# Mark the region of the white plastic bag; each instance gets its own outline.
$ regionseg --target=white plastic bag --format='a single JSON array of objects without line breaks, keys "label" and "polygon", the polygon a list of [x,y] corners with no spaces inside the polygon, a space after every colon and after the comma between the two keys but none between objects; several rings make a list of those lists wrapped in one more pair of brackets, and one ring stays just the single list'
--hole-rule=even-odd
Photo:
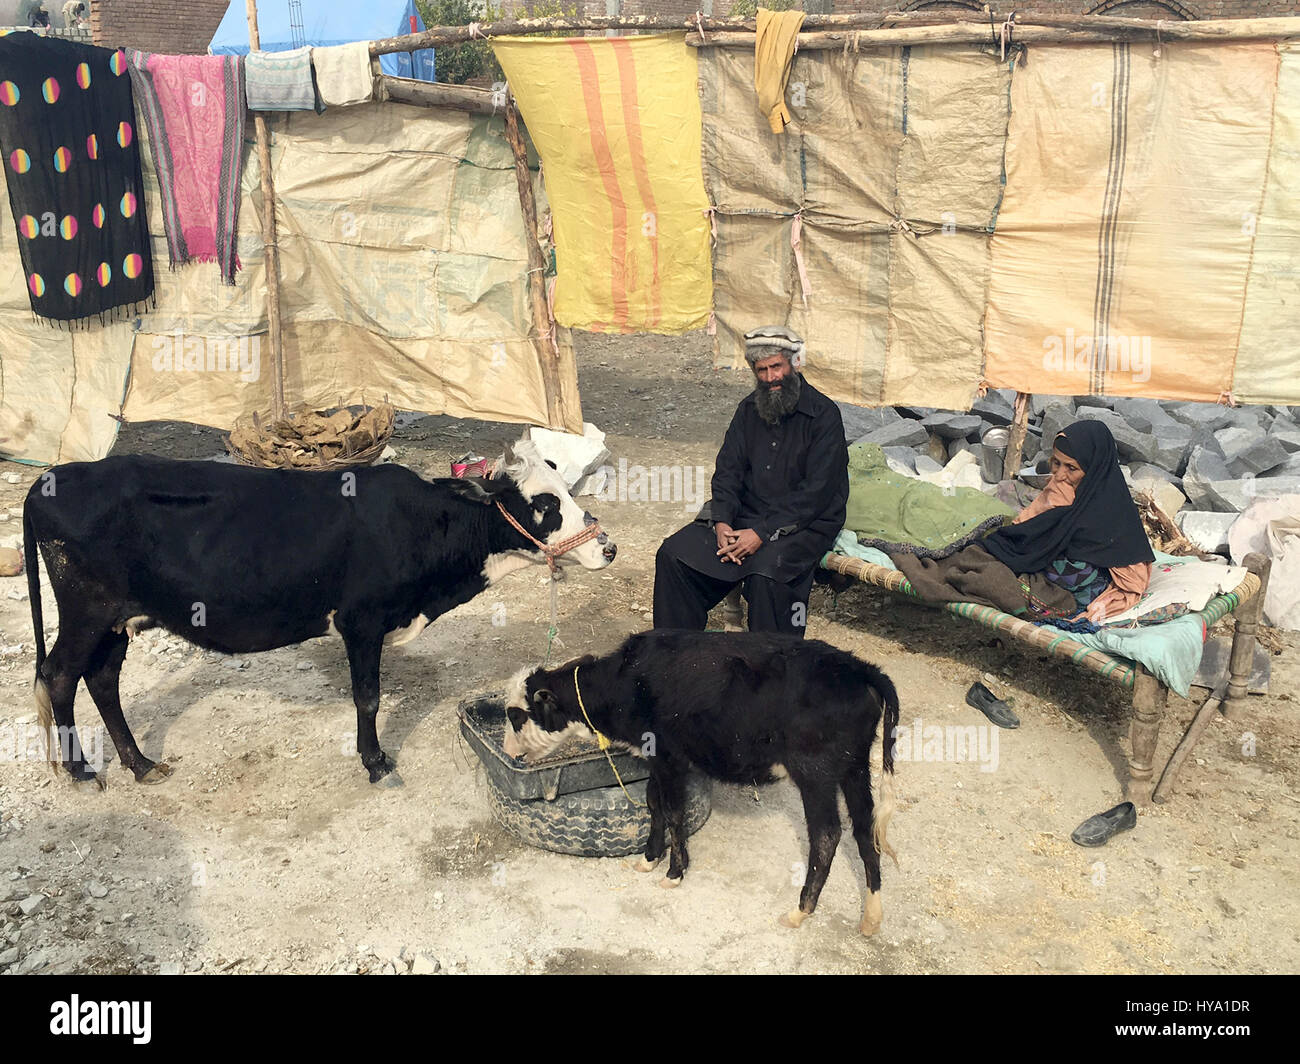
[{"label": "white plastic bag", "polygon": [[1232,559],[1239,563],[1251,552],[1260,552],[1272,559],[1268,588],[1264,602],[1264,622],[1275,627],[1300,630],[1300,495],[1293,494],[1254,502],[1235,522],[1229,532],[1229,547]]}]

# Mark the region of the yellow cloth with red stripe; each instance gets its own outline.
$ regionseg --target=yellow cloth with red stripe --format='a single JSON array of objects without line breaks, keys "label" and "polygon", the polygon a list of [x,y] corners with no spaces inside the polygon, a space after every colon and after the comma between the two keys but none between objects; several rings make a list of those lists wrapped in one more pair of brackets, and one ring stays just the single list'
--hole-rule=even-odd
[{"label": "yellow cloth with red stripe", "polygon": [[798,34],[804,19],[804,12],[799,10],[775,12],[760,7],[757,12],[754,77],[760,110],[767,119],[772,133],[780,134],[791,119],[784,97],[786,85],[792,66]]},{"label": "yellow cloth with red stripe", "polygon": [[701,169],[701,116],[697,87],[697,60],[681,34],[617,38],[497,38],[492,43],[544,167],[547,194],[553,215],[558,275],[554,295],[555,318],[562,325],[595,331],[678,333],[706,325],[713,301],[708,206]]}]

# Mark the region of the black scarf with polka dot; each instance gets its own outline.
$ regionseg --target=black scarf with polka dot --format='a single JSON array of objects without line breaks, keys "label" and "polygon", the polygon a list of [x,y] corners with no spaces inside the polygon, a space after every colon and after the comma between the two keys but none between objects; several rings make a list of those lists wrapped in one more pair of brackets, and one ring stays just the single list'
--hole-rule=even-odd
[{"label": "black scarf with polka dot", "polygon": [[0,38],[0,145],[26,285],[34,314],[59,322],[105,321],[144,310],[153,294],[154,280],[150,239],[144,211],[140,155],[131,83],[124,53],[26,32],[11,32]]}]

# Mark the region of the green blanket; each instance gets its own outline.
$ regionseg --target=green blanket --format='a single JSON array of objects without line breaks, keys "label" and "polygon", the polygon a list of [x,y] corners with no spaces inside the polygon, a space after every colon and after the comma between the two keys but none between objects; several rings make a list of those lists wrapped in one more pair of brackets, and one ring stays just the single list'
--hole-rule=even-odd
[{"label": "green blanket", "polygon": [[933,550],[943,548],[969,535],[990,518],[1014,516],[1015,510],[974,488],[947,489],[895,473],[888,468],[882,449],[876,444],[858,443],[848,447],[850,491],[845,526],[857,534],[860,540],[911,544]]}]

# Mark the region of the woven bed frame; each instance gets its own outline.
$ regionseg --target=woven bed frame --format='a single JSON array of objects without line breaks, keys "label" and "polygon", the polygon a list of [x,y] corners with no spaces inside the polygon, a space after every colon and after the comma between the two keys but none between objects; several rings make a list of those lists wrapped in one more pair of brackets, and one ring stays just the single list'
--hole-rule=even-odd
[{"label": "woven bed frame", "polygon": [[[1235,614],[1237,624],[1232,643],[1226,699],[1217,694],[1202,706],[1164,768],[1158,786],[1153,788],[1153,760],[1169,689],[1140,664],[1090,648],[1069,637],[1019,619],[994,608],[971,603],[949,603],[937,607],[1047,653],[1069,659],[1075,665],[1094,672],[1133,692],[1134,712],[1130,730],[1129,777],[1125,787],[1126,797],[1140,806],[1164,800],[1182,764],[1217,711],[1227,717],[1245,700],[1253,659],[1255,635],[1267,585],[1270,562],[1263,554],[1251,554],[1243,561],[1249,573],[1235,591],[1214,597],[1200,613],[1207,631],[1229,614]],[[829,554],[822,560],[822,567],[908,597],[924,605],[901,572],[842,555]],[[726,599],[724,607],[729,626],[740,619],[740,585]]]}]

